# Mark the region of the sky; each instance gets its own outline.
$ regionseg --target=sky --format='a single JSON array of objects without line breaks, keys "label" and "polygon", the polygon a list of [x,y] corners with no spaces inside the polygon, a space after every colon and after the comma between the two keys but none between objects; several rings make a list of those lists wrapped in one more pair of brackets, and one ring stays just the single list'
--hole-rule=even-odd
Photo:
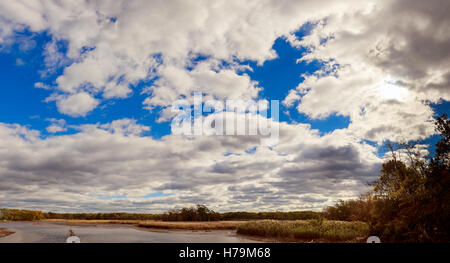
[{"label": "sky", "polygon": [[[376,179],[385,156],[385,142],[419,142],[422,152],[431,151],[439,138],[434,132],[433,118],[450,110],[450,31],[449,2],[444,0],[326,1],[253,0],[249,1],[187,1],[101,0],[83,1],[19,0],[0,2],[0,207],[35,209],[58,212],[141,212],[158,213],[174,208],[203,204],[217,211],[272,211],[319,210],[340,200],[354,198],[369,190],[368,183]],[[193,92],[201,92],[205,99],[279,101],[279,119],[270,119],[279,125],[279,141],[272,146],[261,145],[258,136],[182,136],[172,133],[173,106],[179,98],[192,103]]]}]

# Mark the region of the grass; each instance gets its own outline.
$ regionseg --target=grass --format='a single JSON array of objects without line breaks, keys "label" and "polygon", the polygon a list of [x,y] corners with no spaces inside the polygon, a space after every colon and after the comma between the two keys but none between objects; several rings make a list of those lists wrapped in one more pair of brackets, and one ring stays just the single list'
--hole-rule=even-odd
[{"label": "grass", "polygon": [[244,222],[242,221],[222,221],[200,222],[174,222],[152,221],[146,221],[136,225],[139,227],[151,228],[168,229],[178,229],[201,230],[232,230],[237,229],[238,226]]},{"label": "grass", "polygon": [[237,233],[242,234],[253,235],[266,238],[273,238],[281,240],[300,241],[329,242],[343,242],[347,241],[356,242],[363,240],[368,236],[369,230],[369,226],[363,222],[356,222],[309,220],[285,221],[265,220],[257,221],[249,222],[239,225],[237,229]]}]

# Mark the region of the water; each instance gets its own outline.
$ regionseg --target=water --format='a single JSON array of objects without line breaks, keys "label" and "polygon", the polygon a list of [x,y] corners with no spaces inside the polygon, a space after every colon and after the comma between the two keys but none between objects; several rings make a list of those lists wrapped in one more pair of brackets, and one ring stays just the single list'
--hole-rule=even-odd
[{"label": "water", "polygon": [[5,228],[16,233],[0,239],[0,243],[64,243],[68,236],[70,228],[80,239],[82,243],[163,243],[231,243],[256,242],[238,235],[233,230],[216,230],[208,232],[202,231],[150,231],[147,229],[140,228],[130,225],[82,225],[72,226],[48,223],[49,222],[1,222],[0,228]]}]

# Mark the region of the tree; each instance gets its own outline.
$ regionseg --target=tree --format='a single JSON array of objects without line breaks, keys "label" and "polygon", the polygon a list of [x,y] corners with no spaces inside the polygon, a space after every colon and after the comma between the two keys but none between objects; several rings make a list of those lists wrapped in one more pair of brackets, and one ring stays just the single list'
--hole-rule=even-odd
[{"label": "tree", "polygon": [[450,157],[450,121],[447,117],[447,113],[436,120],[436,131],[440,134],[441,138],[436,145],[435,155],[430,159],[429,166],[427,170],[427,179],[425,183],[426,191],[426,196],[424,202],[424,219],[428,224],[425,230],[426,230],[432,242],[433,240],[450,242]]},{"label": "tree", "polygon": [[[373,224],[373,231],[391,241],[423,241],[432,242],[449,241],[450,199],[449,193],[450,187],[450,121],[445,114],[436,120],[436,130],[441,137],[437,144],[434,156],[424,159],[417,153],[411,145],[404,144],[394,149],[393,145],[389,145],[393,157],[383,164],[379,179],[374,184],[374,192],[379,201],[377,205],[376,214]],[[401,153],[405,154],[409,162],[398,158]]]},{"label": "tree", "polygon": [[335,206],[326,208],[324,213],[327,218],[338,220],[360,220],[368,222],[371,228],[371,234],[379,236],[384,242],[450,242],[450,121],[445,114],[435,120],[436,132],[440,135],[440,139],[437,143],[434,155],[424,154],[423,145],[406,143],[394,145],[388,144],[390,151],[391,157],[383,163],[379,178],[372,185],[374,191],[356,200],[339,201]]}]

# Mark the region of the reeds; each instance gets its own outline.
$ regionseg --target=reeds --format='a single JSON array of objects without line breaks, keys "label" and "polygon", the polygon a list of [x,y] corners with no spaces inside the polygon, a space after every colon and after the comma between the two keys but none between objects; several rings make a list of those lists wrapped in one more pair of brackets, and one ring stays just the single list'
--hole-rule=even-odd
[{"label": "reeds", "polygon": [[366,238],[369,232],[369,228],[367,224],[363,222],[349,222],[339,221],[317,220],[278,221],[272,220],[263,220],[261,221],[254,221],[245,223],[238,226],[237,233],[284,240],[301,241],[329,242],[358,241]]}]

